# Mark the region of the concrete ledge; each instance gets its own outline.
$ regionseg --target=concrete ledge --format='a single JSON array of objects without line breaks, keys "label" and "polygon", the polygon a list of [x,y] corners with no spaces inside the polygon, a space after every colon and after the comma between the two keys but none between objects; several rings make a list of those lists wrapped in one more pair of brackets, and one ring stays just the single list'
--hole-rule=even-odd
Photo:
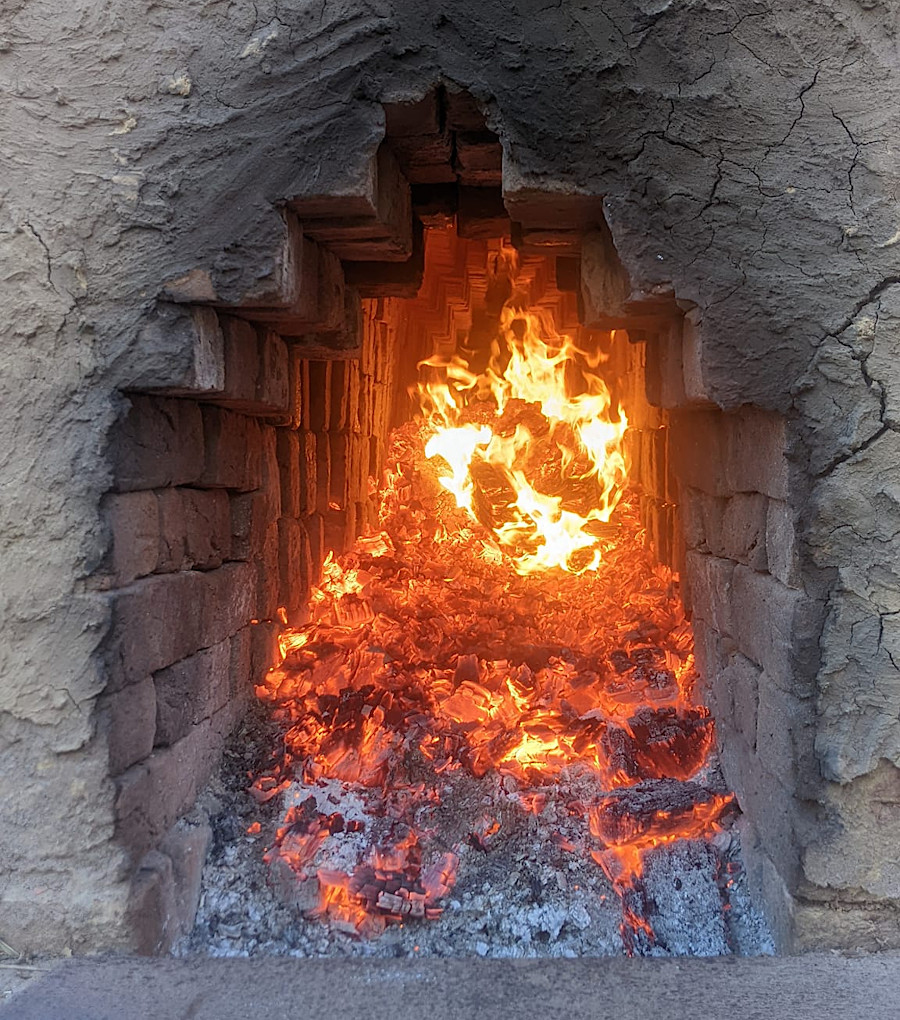
[{"label": "concrete ledge", "polygon": [[245,1020],[249,1017],[345,1020],[352,1018],[429,1020],[521,1020],[529,1017],[604,1020],[630,1020],[651,1015],[654,1020],[753,1020],[789,1017],[793,1020],[897,1020],[900,954],[865,956],[813,955],[787,958],[643,960],[515,961],[453,960],[296,960],[268,958],[194,961],[118,959],[67,961],[32,983],[0,1009],[1,1020],[151,1020]]}]

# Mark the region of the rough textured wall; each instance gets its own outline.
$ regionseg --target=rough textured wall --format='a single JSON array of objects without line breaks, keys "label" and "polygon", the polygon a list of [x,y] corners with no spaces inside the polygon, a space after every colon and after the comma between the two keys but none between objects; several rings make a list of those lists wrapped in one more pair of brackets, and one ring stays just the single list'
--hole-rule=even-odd
[{"label": "rough textured wall", "polygon": [[[806,861],[808,884],[859,899],[900,896],[900,877],[880,846],[866,865],[853,844],[854,811],[897,842],[900,754],[897,563],[900,505],[897,477],[897,403],[898,169],[893,151],[900,120],[896,6],[886,0],[829,0],[771,5],[745,0],[562,1],[260,0],[255,4],[2,0],[0,78],[3,87],[0,252],[5,297],[0,472],[6,497],[0,505],[0,601],[5,629],[0,654],[2,915],[41,917],[41,903],[68,903],[23,932],[48,949],[116,941],[122,891],[112,882],[105,902],[95,891],[113,873],[111,791],[105,800],[106,751],[95,737],[95,701],[106,681],[93,654],[107,629],[107,603],[83,584],[106,551],[98,504],[110,481],[105,439],[124,406],[118,390],[151,379],[160,355],[146,331],[162,281],[205,267],[223,298],[249,293],[269,274],[282,223],[272,204],[352,173],[377,144],[384,123],[377,101],[421,94],[439,79],[465,87],[487,104],[489,123],[504,141],[506,182],[604,194],[612,235],[637,291],[671,283],[679,300],[700,306],[694,338],[694,396],[730,409],[748,401],[789,415],[793,514],[804,526],[803,583],[824,617],[821,663],[814,663],[819,786],[808,794],[829,804]],[[49,846],[51,863],[34,871]]]}]

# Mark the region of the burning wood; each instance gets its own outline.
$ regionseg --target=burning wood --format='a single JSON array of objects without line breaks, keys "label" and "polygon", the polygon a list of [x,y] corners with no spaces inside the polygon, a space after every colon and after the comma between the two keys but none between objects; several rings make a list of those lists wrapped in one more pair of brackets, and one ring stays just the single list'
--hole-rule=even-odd
[{"label": "burning wood", "polygon": [[[432,380],[420,393],[425,418],[394,430],[381,506],[381,533],[361,538],[345,556],[329,558],[310,602],[310,623],[281,637],[283,661],[257,690],[284,726],[284,748],[269,774],[254,783],[258,800],[274,796],[292,782],[304,781],[312,793],[288,811],[269,854],[301,879],[315,871],[321,896],[313,913],[357,934],[377,934],[385,925],[436,917],[455,880],[458,858],[420,818],[440,804],[443,776],[461,768],[478,777],[495,772],[524,813],[542,813],[549,784],[577,769],[594,777],[594,804],[577,808],[601,848],[593,852],[624,900],[626,946],[653,935],[635,900],[643,850],[662,841],[714,832],[731,800],[690,781],[703,768],[713,743],[712,717],[694,698],[692,639],[671,573],[651,563],[635,508],[624,491],[623,417],[611,407],[609,392],[567,340],[547,333],[544,321],[518,308],[508,307],[497,353],[485,375],[476,377],[460,359],[432,359],[426,365]],[[323,783],[337,783],[357,797],[387,838],[381,850],[363,851],[345,868],[330,867],[327,848],[356,837],[365,822],[322,807]],[[460,838],[488,852],[503,827],[490,813]]]}]

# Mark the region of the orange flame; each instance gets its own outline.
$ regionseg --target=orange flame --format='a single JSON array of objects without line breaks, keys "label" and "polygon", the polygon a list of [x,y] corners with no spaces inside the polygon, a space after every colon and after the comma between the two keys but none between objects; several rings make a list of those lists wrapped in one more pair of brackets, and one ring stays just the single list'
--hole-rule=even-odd
[{"label": "orange flame", "polygon": [[463,358],[435,356],[419,364],[428,374],[416,389],[429,434],[425,448],[426,457],[442,459],[451,473],[439,475],[439,483],[454,495],[457,507],[467,510],[474,521],[486,522],[475,504],[479,468],[486,468],[505,491],[496,508],[503,518],[490,526],[497,546],[511,556],[516,570],[523,575],[557,568],[576,573],[599,569],[604,543],[592,525],[607,523],[621,498],[627,475],[622,442],[628,423],[622,411],[613,411],[610,392],[587,355],[577,349],[568,337],[558,335],[549,314],[524,310],[508,303],[504,308],[488,368],[480,376],[472,373]]},{"label": "orange flame", "polygon": [[[598,790],[613,791],[593,806],[570,804],[602,846],[594,855],[623,900],[625,947],[639,935],[652,940],[652,928],[627,896],[641,879],[645,851],[669,841],[713,834],[732,798],[714,797],[675,813],[660,809],[631,818],[614,793],[648,780],[688,781],[704,768],[715,740],[711,716],[696,700],[692,634],[678,597],[676,576],[650,559],[634,501],[627,496],[623,437],[627,426],[593,360],[557,331],[546,314],[524,310],[513,300],[505,306],[487,367],[478,374],[459,356],[427,359],[417,391],[422,417],[394,431],[380,500],[380,533],[364,536],[344,555],[329,554],[309,601],[309,623],[279,637],[279,662],[256,688],[284,727],[284,756],[252,788],[257,801],[270,800],[299,778],[309,784],[332,779],[364,792],[378,817],[392,820],[391,841],[347,871],[328,867],[322,851],[346,823],[318,811],[312,797],[288,810],[271,852],[301,878],[316,873],[320,899],[313,913],[354,934],[375,935],[390,923],[439,916],[441,899],[454,885],[458,859],[452,850],[423,865],[422,834],[410,824],[418,805],[440,801],[439,786],[451,772],[500,773],[526,813],[543,812],[549,784],[573,767],[594,776]],[[486,850],[501,824],[487,814],[470,834]]]}]

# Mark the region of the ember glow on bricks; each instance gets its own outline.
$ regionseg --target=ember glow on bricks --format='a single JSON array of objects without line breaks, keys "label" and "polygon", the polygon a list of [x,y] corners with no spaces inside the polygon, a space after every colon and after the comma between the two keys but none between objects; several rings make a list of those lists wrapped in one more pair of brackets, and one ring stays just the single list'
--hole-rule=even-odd
[{"label": "ember glow on bricks", "polygon": [[[613,403],[597,358],[558,335],[548,317],[523,308],[513,288],[483,370],[476,372],[464,357],[430,358],[420,366],[419,415],[392,433],[377,531],[359,539],[346,554],[328,558],[309,604],[309,623],[281,634],[282,661],[256,690],[284,729],[283,746],[251,791],[260,802],[285,794],[291,801],[266,858],[280,879],[307,889],[307,914],[366,938],[388,926],[439,918],[459,867],[460,829],[442,830],[439,809],[453,773],[498,777],[498,800],[464,825],[466,842],[488,853],[503,830],[504,803],[540,815],[549,793],[577,785],[580,793],[566,804],[570,814],[583,819],[584,840],[565,849],[592,856],[623,901],[622,939],[628,954],[653,948],[654,930],[639,902],[644,853],[666,842],[714,836],[733,807],[732,796],[691,781],[704,771],[714,742],[713,720],[696,696],[692,638],[672,571],[655,564],[628,489],[624,416]],[[646,781],[663,781],[652,796],[641,796]]]}]

